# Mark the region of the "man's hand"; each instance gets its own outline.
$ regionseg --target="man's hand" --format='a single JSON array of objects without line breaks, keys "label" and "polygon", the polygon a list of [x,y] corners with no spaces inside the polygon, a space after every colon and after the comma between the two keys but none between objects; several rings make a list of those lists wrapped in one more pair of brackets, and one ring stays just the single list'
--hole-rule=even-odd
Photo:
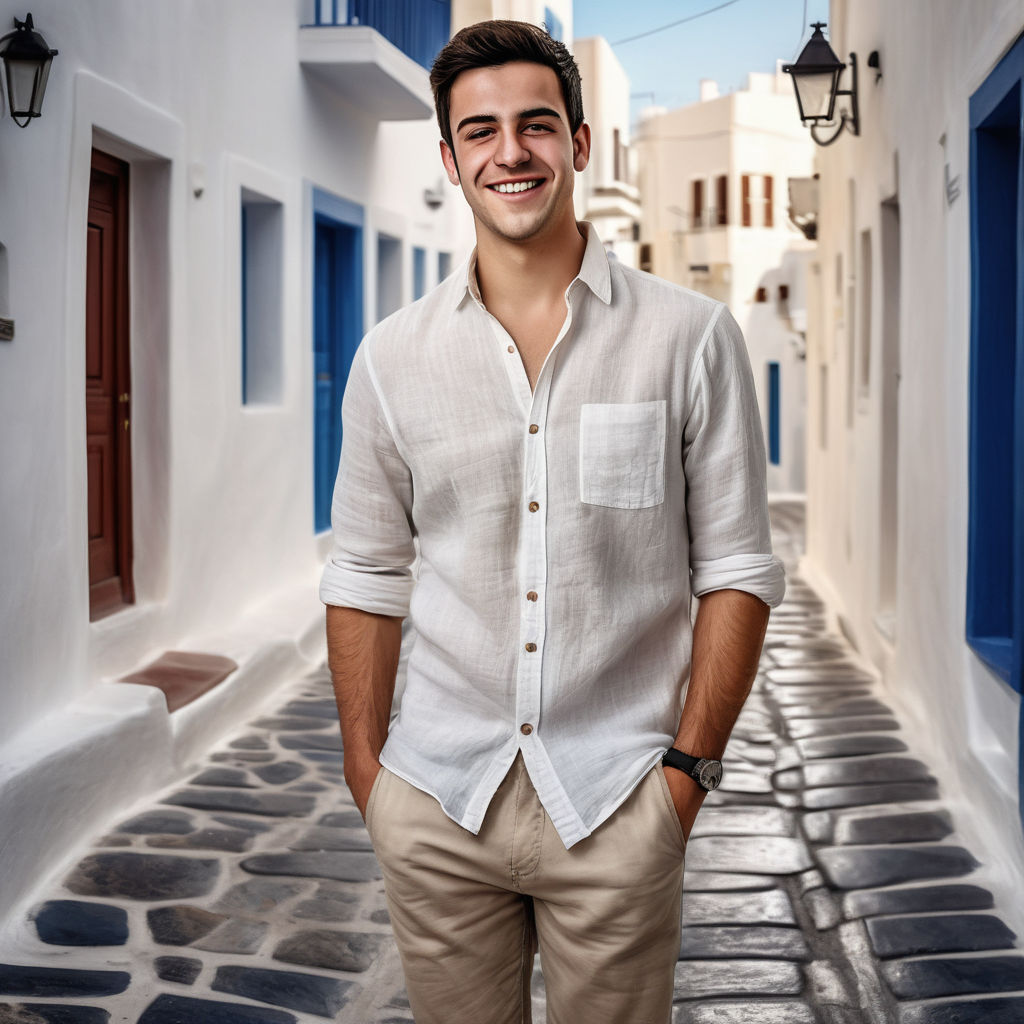
[{"label": "man's hand", "polygon": [[373,785],[381,768],[379,760],[375,758],[371,759],[367,758],[356,761],[350,757],[346,757],[344,763],[344,777],[356,805],[365,823],[366,813],[366,808]]},{"label": "man's hand", "polygon": [[685,837],[687,842],[695,819],[702,805],[707,793],[696,781],[683,772],[666,765],[664,772],[667,784]]}]

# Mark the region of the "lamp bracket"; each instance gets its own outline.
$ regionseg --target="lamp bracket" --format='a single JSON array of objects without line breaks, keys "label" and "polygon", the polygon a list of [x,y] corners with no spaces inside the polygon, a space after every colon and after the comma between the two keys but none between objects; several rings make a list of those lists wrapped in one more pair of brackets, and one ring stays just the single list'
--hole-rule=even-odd
[{"label": "lamp bracket", "polygon": [[814,141],[820,146],[828,146],[836,141],[845,127],[855,136],[859,136],[858,76],[856,54],[851,52],[849,56],[851,75],[851,89],[836,91],[836,97],[845,96],[850,98],[850,113],[843,112],[838,126],[833,134],[826,139],[819,138],[816,132],[817,124],[811,124],[810,133]]}]

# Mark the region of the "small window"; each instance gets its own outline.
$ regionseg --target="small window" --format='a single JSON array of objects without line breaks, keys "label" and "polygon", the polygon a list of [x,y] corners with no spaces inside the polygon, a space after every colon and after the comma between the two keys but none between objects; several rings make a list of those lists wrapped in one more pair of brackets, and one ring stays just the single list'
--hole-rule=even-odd
[{"label": "small window", "polygon": [[419,247],[414,247],[413,252],[413,298],[416,300],[424,296],[426,292],[426,250]]},{"label": "small window", "polygon": [[448,277],[452,270],[451,264],[452,262],[452,257],[451,253],[445,252],[438,252],[438,282],[442,281]]},{"label": "small window", "polygon": [[282,398],[282,367],[283,357],[282,334],[283,209],[279,202],[244,188],[241,193],[241,385],[243,404],[278,404]]},{"label": "small window", "polygon": [[641,243],[639,249],[639,268],[643,271],[648,272],[652,272],[653,264],[653,258],[652,243]]},{"label": "small window", "polygon": [[764,303],[768,301],[768,293],[767,288],[762,286],[757,289],[755,299],[756,303]]},{"label": "small window", "polygon": [[728,179],[726,175],[721,175],[716,178],[716,224],[720,226],[727,225],[728,221]]},{"label": "small window", "polygon": [[704,205],[704,183],[703,179],[697,179],[692,182],[692,196],[691,227],[696,228],[701,227],[703,223]]},{"label": "small window", "polygon": [[379,322],[402,307],[402,244],[400,239],[379,233],[377,248],[377,318]]},{"label": "small window", "polygon": [[772,465],[780,465],[780,363],[771,361],[767,365],[768,373],[767,388],[768,392],[768,438],[769,460]]}]

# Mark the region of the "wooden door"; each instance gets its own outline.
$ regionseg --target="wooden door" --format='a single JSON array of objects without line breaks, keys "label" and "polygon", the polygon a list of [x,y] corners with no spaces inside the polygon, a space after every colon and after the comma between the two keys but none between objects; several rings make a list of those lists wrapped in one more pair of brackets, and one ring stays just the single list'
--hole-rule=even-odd
[{"label": "wooden door", "polygon": [[129,346],[128,201],[129,165],[94,149],[92,159],[88,216],[86,315],[86,403],[88,499],[88,548],[91,620],[99,619],[133,602],[130,433],[131,419]]}]

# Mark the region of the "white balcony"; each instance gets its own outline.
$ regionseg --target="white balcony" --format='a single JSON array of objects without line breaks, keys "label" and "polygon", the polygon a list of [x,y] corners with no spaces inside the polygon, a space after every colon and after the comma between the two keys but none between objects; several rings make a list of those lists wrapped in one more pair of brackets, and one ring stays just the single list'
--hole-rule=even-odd
[{"label": "white balcony", "polygon": [[364,25],[318,25],[300,27],[298,44],[300,64],[306,72],[323,82],[352,105],[379,120],[413,120],[429,118],[434,113],[428,71],[396,47],[375,29]]}]

